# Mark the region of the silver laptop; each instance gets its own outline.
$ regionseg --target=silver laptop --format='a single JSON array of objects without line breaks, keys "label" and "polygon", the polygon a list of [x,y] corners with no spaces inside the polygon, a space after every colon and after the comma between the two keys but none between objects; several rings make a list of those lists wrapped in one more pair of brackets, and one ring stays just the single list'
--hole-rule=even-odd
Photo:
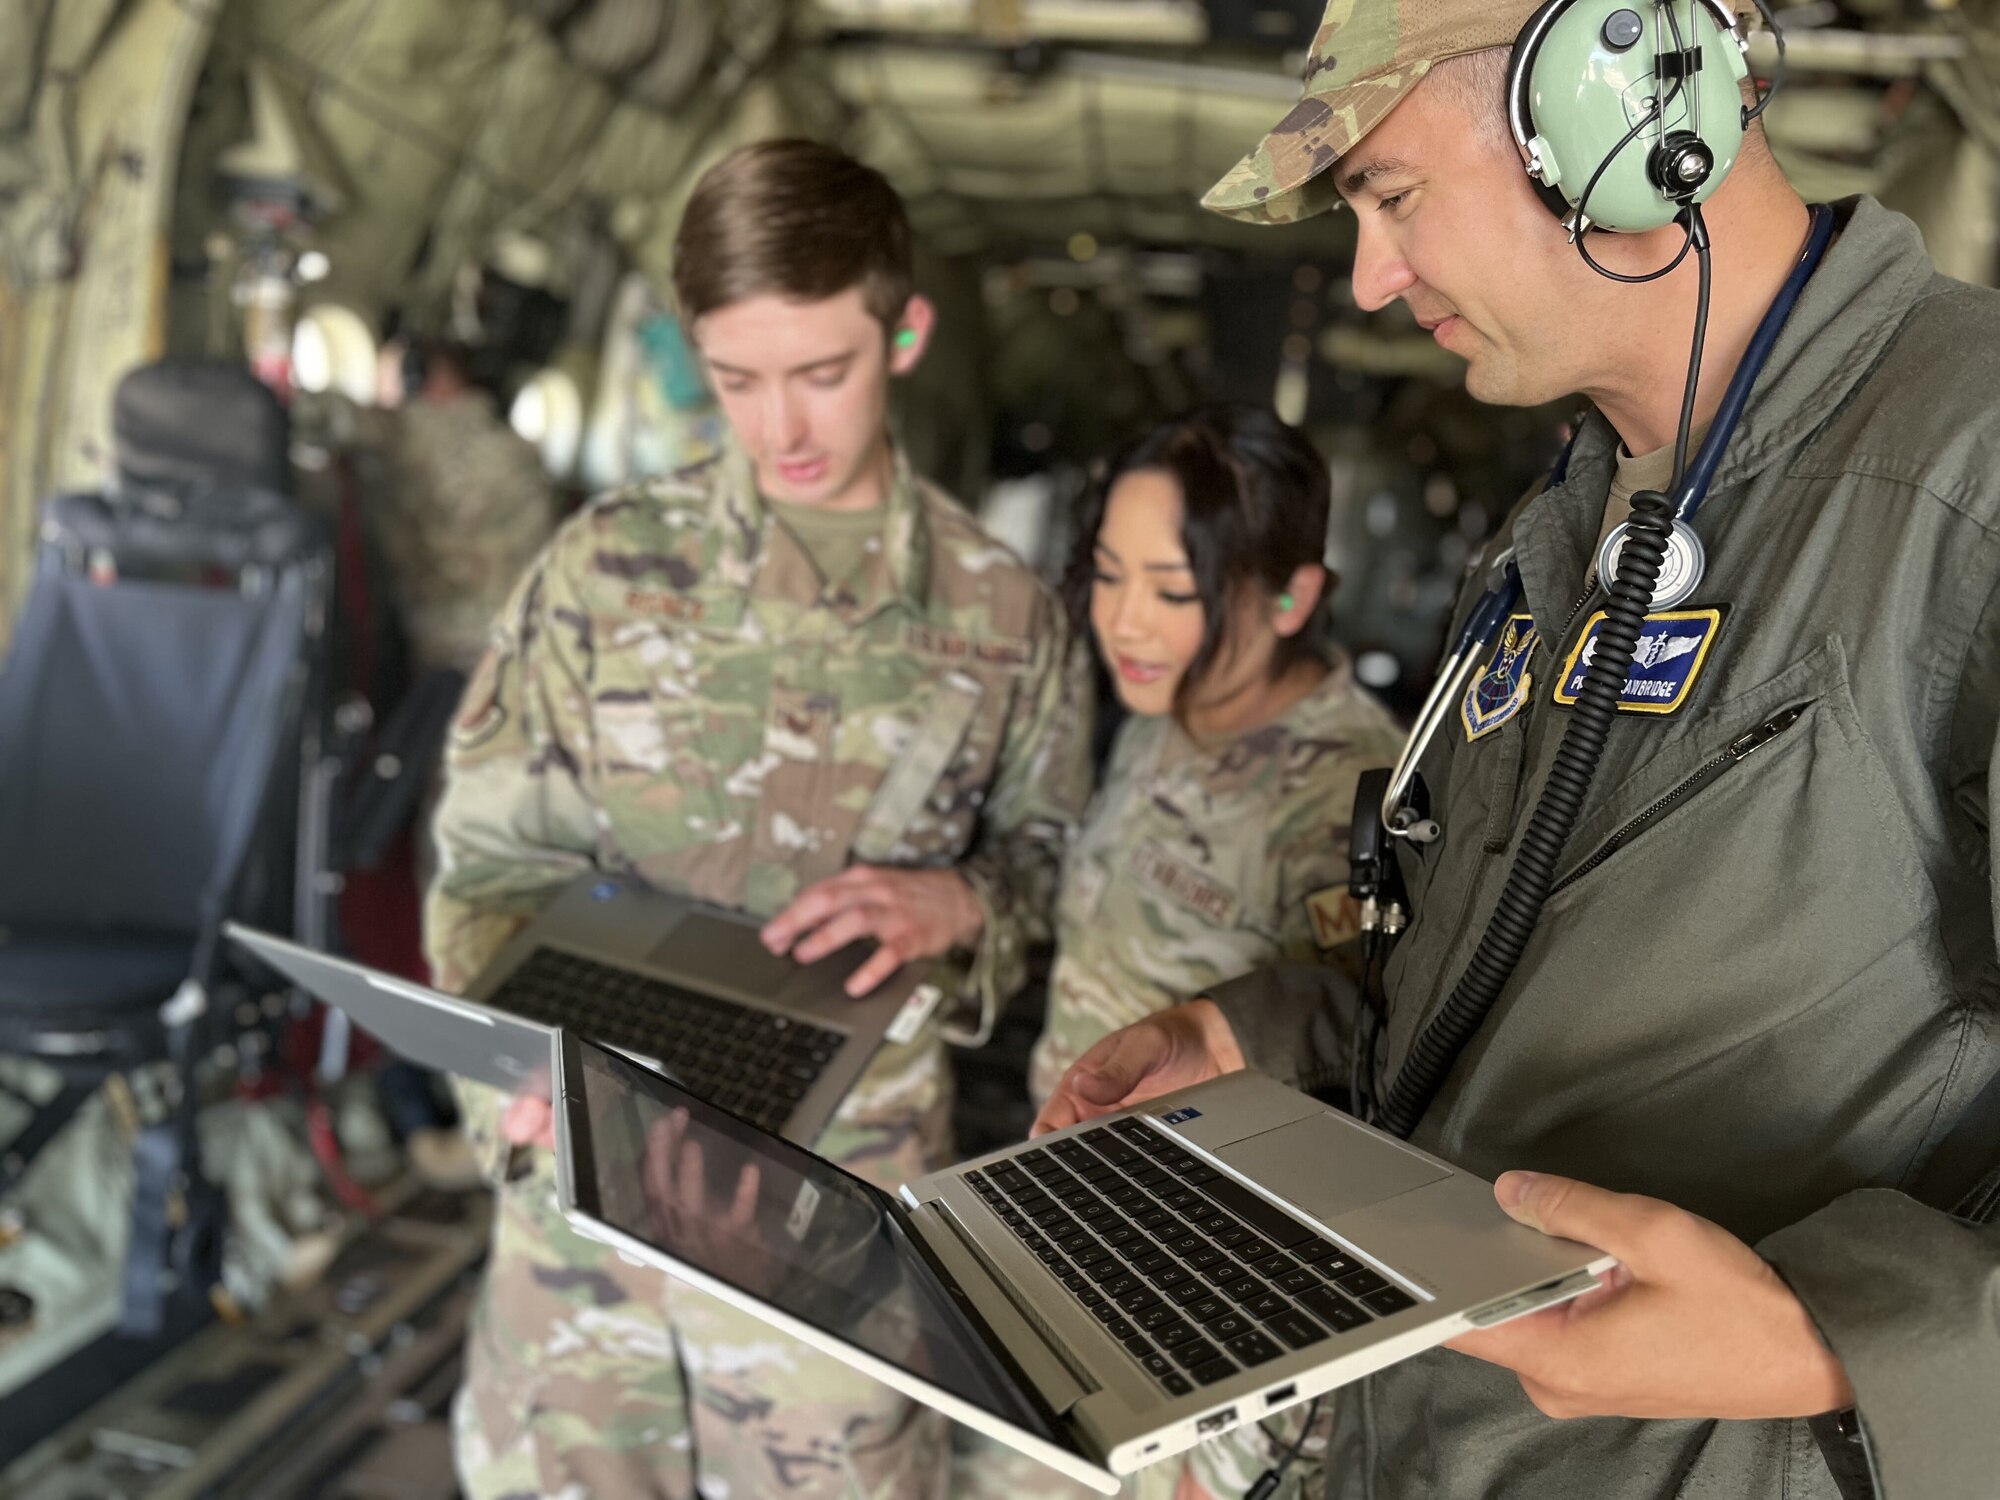
[{"label": "silver laptop", "polygon": [[700,1287],[919,1400],[1109,1494],[1123,1475],[1448,1340],[1579,1295],[1613,1266],[1611,1256],[1519,1226],[1493,1203],[1491,1185],[1254,1072],[1237,1073],[922,1179],[894,1197],[715,1108],[608,1051],[566,1034],[557,1047],[557,1183],[561,1208],[578,1230]]},{"label": "silver laptop", "polygon": [[807,966],[769,953],[759,941],[757,919],[663,894],[636,881],[593,875],[576,880],[500,951],[461,999],[231,923],[226,933],[310,993],[335,1006],[400,1054],[423,1064],[513,1091],[546,1089],[555,1031],[565,1027],[669,1073],[686,1088],[791,1141],[810,1145],[883,1041],[912,1038],[941,997],[918,965],[908,965],[867,997],[849,999],[842,985],[868,954],[859,943]]}]

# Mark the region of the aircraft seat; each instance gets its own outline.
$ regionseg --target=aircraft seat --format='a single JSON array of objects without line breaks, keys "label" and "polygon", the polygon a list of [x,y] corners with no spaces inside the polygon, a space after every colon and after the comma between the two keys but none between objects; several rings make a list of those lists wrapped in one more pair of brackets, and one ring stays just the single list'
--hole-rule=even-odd
[{"label": "aircraft seat", "polygon": [[37,574],[0,680],[0,1051],[31,1057],[62,1080],[55,1099],[32,1101],[28,1130],[0,1149],[0,1194],[86,1099],[115,1075],[164,1063],[173,1082],[165,1119],[138,1122],[133,1240],[127,1262],[124,1331],[143,1334],[158,1327],[168,1289],[205,1297],[199,1266],[219,1252],[220,1204],[194,1159],[195,1069],[261,979],[233,970],[219,931],[223,920],[292,910],[312,881],[298,866],[301,851],[325,844],[299,829],[301,775],[329,565],[318,531],[287,497],[263,486],[273,466],[232,472],[227,462],[131,479],[127,411],[181,411],[179,422],[156,420],[148,434],[197,433],[196,446],[223,452],[218,434],[283,433],[271,395],[242,369],[162,363],[129,374],[118,397],[119,478],[103,493],[58,496],[45,507]]}]

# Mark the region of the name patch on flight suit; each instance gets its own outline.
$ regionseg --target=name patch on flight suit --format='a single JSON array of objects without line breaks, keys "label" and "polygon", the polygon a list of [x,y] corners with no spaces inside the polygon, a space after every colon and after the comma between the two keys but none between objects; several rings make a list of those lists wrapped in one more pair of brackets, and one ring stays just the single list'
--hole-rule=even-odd
[{"label": "name patch on flight suit", "polygon": [[1539,636],[1531,614],[1517,613],[1509,617],[1491,661],[1473,680],[1461,705],[1461,715],[1468,743],[1486,736],[1514,717],[1527,702],[1533,683],[1526,666]]},{"label": "name patch on flight suit", "polygon": [[[1721,607],[1668,611],[1648,615],[1617,706],[1620,712],[1665,715],[1674,713],[1686,704],[1718,633],[1724,612]],[[1554,702],[1567,708],[1577,703],[1607,615],[1601,610],[1592,615],[1564,667],[1554,694]]]}]

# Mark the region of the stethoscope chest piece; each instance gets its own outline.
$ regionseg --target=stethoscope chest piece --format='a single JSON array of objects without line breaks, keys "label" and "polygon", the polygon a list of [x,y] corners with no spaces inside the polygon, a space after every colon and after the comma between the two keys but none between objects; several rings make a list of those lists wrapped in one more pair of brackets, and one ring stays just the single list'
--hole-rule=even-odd
[{"label": "stethoscope chest piece", "polygon": [[[1682,520],[1674,519],[1667,548],[1653,592],[1650,609],[1655,612],[1673,608],[1691,596],[1699,586],[1705,570],[1705,551],[1697,534]],[[1615,575],[1630,525],[1629,521],[1616,526],[1601,545],[1597,559],[1598,577],[1607,585]]]}]

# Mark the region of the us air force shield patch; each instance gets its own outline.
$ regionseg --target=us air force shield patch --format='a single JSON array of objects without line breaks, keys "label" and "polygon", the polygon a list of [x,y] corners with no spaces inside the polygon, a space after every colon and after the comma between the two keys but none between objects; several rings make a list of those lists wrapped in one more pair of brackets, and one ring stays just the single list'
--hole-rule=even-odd
[{"label": "us air force shield patch", "polygon": [[1510,615],[1491,661],[1473,680],[1462,703],[1461,716],[1469,743],[1491,733],[1515,715],[1528,700],[1533,682],[1526,666],[1539,636],[1530,613]]}]

